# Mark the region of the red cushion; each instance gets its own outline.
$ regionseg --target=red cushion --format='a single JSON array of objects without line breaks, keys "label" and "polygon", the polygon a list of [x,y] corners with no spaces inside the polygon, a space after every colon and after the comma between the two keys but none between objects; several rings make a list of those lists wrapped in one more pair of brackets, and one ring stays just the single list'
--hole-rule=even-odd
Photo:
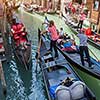
[{"label": "red cushion", "polygon": [[22,24],[18,24],[17,26],[17,30],[21,30],[23,26]]},{"label": "red cushion", "polygon": [[88,35],[92,35],[91,29],[89,27],[87,30],[86,28],[85,34]]},{"label": "red cushion", "polygon": [[13,25],[12,28],[14,31],[17,31],[17,26],[15,25]]},{"label": "red cushion", "polygon": [[26,38],[20,37],[20,42],[26,42]]},{"label": "red cushion", "polygon": [[62,48],[62,51],[72,51],[75,50],[70,47],[68,47],[66,48]]},{"label": "red cushion", "polygon": [[15,33],[14,38],[16,40],[20,38],[17,34],[16,35]]}]

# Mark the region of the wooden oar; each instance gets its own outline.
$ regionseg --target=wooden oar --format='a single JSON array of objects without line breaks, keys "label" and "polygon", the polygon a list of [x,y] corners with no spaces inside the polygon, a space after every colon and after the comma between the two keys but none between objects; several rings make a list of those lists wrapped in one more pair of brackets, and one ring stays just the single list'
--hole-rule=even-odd
[{"label": "wooden oar", "polygon": [[38,48],[38,50],[36,54],[36,60],[37,58],[36,65],[36,72],[37,74],[38,63],[39,58],[40,56],[40,52],[41,42],[42,42],[40,37]]},{"label": "wooden oar", "polygon": [[38,49],[36,53],[36,61],[37,59],[36,64],[36,71],[35,71],[37,74],[38,62],[40,55],[40,50],[42,39],[41,41],[41,36],[40,35],[41,31],[38,27]]},{"label": "wooden oar", "polygon": [[96,55],[94,54],[92,50],[88,48],[89,50],[94,56],[97,60],[99,63],[100,61]]}]

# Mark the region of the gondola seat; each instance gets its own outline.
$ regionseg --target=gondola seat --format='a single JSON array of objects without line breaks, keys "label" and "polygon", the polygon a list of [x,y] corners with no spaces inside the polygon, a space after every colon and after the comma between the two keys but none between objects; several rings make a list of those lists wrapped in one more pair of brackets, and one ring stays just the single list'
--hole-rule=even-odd
[{"label": "gondola seat", "polygon": [[87,100],[85,96],[85,91],[86,87],[84,83],[79,81],[74,82],[71,86],[67,87],[62,85],[58,86],[55,92],[56,94],[57,100]]}]

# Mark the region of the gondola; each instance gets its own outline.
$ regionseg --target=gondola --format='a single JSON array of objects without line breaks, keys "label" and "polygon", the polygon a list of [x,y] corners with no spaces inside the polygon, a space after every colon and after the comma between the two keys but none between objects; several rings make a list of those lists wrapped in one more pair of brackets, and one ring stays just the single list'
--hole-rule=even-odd
[{"label": "gondola", "polygon": [[2,93],[4,97],[5,96],[7,95],[7,88],[4,74],[4,69],[3,71],[4,66],[3,65],[7,60],[5,51],[3,37],[1,31],[0,33],[0,89],[1,89],[0,93],[1,97],[0,98],[2,98]]},{"label": "gondola", "polygon": [[[88,65],[88,63],[86,59],[85,62],[85,66],[82,66],[81,62],[80,55],[77,51],[73,52],[75,51],[69,51],[65,50],[67,51],[62,50],[60,45],[57,45],[57,47],[61,53],[65,56],[67,60],[77,67],[79,69],[82,71],[83,71],[89,74],[90,76],[91,74],[93,78],[94,77],[100,80],[100,62],[95,59],[91,57],[90,56],[91,60],[91,61],[93,68],[89,68]],[[85,59],[85,58],[84,57],[84,59]]]},{"label": "gondola", "polygon": [[31,50],[31,42],[32,41],[28,40],[27,34],[28,36],[27,32],[23,31],[18,33],[21,33],[19,34],[15,33],[17,34],[12,34],[11,39],[11,43],[13,50],[15,58],[17,58],[17,60],[21,65],[25,67],[26,70],[30,69],[32,63]]},{"label": "gondola", "polygon": [[[100,62],[93,58],[94,57],[89,57],[91,58],[91,62],[94,68],[93,69],[88,67],[88,65],[87,61],[85,61],[86,65],[84,66],[82,66],[79,52],[75,51],[76,50],[71,51],[65,50],[67,51],[62,50],[62,46],[60,45],[63,45],[58,43],[57,47],[59,51],[63,54],[64,54],[65,58],[74,65],[76,65],[79,69],[84,71],[96,78],[99,79],[100,79]],[[66,35],[62,38],[61,39],[61,40],[65,38],[70,38],[68,37],[70,36],[66,36]],[[47,20],[47,16],[45,19],[45,23]],[[46,35],[44,36],[48,38],[48,36]],[[66,41],[67,41],[67,39],[65,39]],[[70,40],[68,39],[68,40],[68,41]]]},{"label": "gondola", "polygon": [[[68,25],[71,30],[72,30],[74,34],[78,34],[79,32],[79,30],[77,30],[77,23],[72,22],[68,20],[67,19],[64,15],[63,16],[65,20],[66,25]],[[90,44],[100,50],[100,44],[96,42],[92,39],[88,37],[88,40],[89,44]]]},{"label": "gondola", "polygon": [[50,15],[56,14],[56,11],[47,11],[47,14],[52,14]]},{"label": "gondola", "polygon": [[[83,80],[87,82],[92,89],[94,90],[96,91],[94,91],[96,95],[98,98],[99,100],[100,96],[98,90],[100,90],[100,85],[97,83],[100,83],[100,62],[99,62],[95,59],[91,57],[92,65],[93,66],[95,67],[93,69],[88,67],[88,65],[87,61],[85,61],[86,65],[87,66],[82,66],[80,59],[80,57],[79,53],[75,51],[76,52],[71,51],[73,52],[63,51],[62,52],[61,45],[60,46],[58,43],[57,48],[65,57],[68,62],[72,65],[73,65],[73,67],[82,78]],[[46,35],[47,39],[49,36]],[[70,36],[66,37],[69,38],[69,37]],[[91,84],[92,81],[93,84]],[[90,81],[91,79],[91,83]]]},{"label": "gondola", "polygon": [[90,56],[92,65],[93,68],[89,68],[88,65],[87,61],[84,57],[85,62],[85,66],[82,66],[80,58],[80,54],[78,52],[74,51],[68,52],[70,51],[62,51],[61,46],[59,45],[57,45],[58,50],[61,52],[70,63],[72,66],[73,64],[73,67],[82,78],[84,79],[84,75],[88,80],[89,83],[89,80],[92,80],[90,81],[94,83],[92,84],[90,83],[88,84],[91,84],[92,90],[94,88],[95,89],[95,93],[98,97],[99,98],[100,97],[97,91],[100,90],[100,85],[97,83],[100,83],[100,62],[95,59],[91,57]]},{"label": "gondola", "polygon": [[5,49],[3,45],[3,40],[1,32],[0,35],[0,61],[4,62],[5,61],[6,61]]},{"label": "gondola", "polygon": [[41,43],[40,50],[40,55],[39,59],[40,61],[39,63],[42,70],[43,76],[44,81],[45,85],[48,98],[48,100],[96,100],[96,97],[95,96],[87,86],[80,78],[73,69],[72,67],[61,53],[59,51],[59,58],[56,59],[54,58],[52,53],[50,52],[48,52],[48,50],[50,46],[49,44],[50,44],[48,40],[43,36],[41,36],[40,43]]}]

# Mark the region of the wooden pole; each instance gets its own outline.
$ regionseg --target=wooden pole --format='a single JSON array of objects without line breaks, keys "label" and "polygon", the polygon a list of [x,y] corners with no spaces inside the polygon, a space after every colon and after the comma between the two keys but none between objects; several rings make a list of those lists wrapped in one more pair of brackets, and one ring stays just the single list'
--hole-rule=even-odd
[{"label": "wooden pole", "polygon": [[35,71],[37,74],[38,65],[38,61],[40,56],[40,52],[41,42],[42,42],[41,37],[39,42],[37,54],[36,65],[36,71]]},{"label": "wooden pole", "polygon": [[4,76],[3,68],[2,67],[2,63],[0,59],[0,74],[1,84],[3,89],[3,93],[6,97],[7,92],[6,83]]},{"label": "wooden pole", "polygon": [[36,55],[36,71],[35,72],[37,73],[38,66],[38,62],[40,55],[40,49],[42,41],[40,35],[41,31],[42,30],[38,29],[38,49]]}]

